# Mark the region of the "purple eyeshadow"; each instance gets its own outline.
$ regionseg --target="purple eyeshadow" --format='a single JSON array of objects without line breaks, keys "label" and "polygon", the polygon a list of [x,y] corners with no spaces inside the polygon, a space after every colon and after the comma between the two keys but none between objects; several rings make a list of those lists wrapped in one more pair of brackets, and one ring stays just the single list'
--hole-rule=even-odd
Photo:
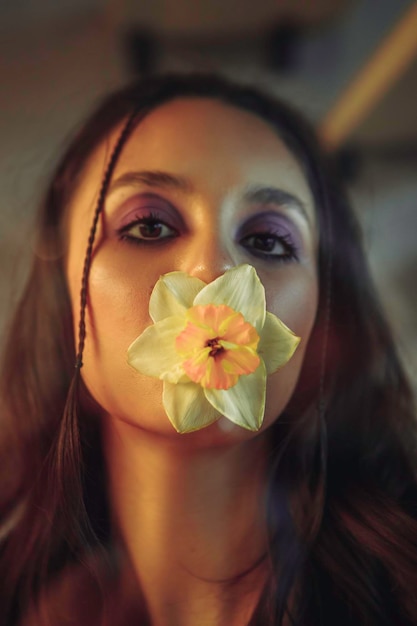
[{"label": "purple eyeshadow", "polygon": [[116,211],[116,229],[119,230],[129,225],[136,220],[144,217],[150,214],[154,215],[163,222],[179,230],[183,227],[183,220],[174,207],[166,200],[155,194],[147,193],[135,195],[124,202]]},{"label": "purple eyeshadow", "polygon": [[270,234],[284,237],[290,240],[298,254],[303,248],[303,244],[301,235],[296,225],[288,218],[284,215],[279,213],[269,211],[256,214],[243,224],[238,231],[237,236],[239,240],[251,235],[262,234]]}]

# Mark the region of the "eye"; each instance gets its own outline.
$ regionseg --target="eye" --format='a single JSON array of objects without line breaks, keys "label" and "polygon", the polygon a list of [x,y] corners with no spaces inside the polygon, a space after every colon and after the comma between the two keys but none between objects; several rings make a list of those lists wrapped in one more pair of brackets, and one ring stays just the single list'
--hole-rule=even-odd
[{"label": "eye", "polygon": [[174,228],[165,222],[156,214],[151,213],[148,215],[138,216],[131,222],[121,228],[118,232],[120,240],[129,241],[139,244],[146,243],[159,243],[166,240],[174,238],[178,235],[178,231]]},{"label": "eye", "polygon": [[254,256],[271,261],[275,261],[288,262],[293,260],[297,260],[297,252],[293,241],[289,234],[266,232],[258,232],[244,237],[240,240],[240,244]]}]

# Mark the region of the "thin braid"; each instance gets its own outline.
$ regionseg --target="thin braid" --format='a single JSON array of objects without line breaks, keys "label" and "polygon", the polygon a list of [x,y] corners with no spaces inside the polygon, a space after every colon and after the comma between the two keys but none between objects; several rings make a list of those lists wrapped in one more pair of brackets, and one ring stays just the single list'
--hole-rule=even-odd
[{"label": "thin braid", "polygon": [[115,147],[112,153],[106,170],[102,182],[98,200],[89,234],[87,247],[85,257],[81,284],[80,299],[80,314],[79,327],[78,346],[75,364],[76,369],[80,369],[83,364],[82,360],[86,335],[85,315],[87,302],[88,284],[88,280],[91,266],[92,252],[97,228],[98,220],[103,210],[105,200],[108,188],[117,160],[137,118],[137,111],[134,111],[129,118],[124,127],[119,137]]},{"label": "thin braid", "polygon": [[[80,537],[84,537],[87,544],[95,538],[85,507],[83,496],[83,460],[80,431],[78,416],[79,412],[79,398],[80,372],[86,336],[85,314],[86,310],[88,289],[88,281],[91,263],[93,246],[99,217],[102,212],[107,191],[117,160],[124,145],[138,119],[147,113],[133,110],[120,134],[112,153],[102,181],[98,200],[89,234],[83,269],[80,297],[80,314],[78,347],[76,357],[74,374],[70,384],[57,438],[51,449],[49,457],[52,467],[51,476],[55,475],[59,478],[51,483],[54,494],[55,509],[54,514],[57,518],[62,517],[72,521],[67,539],[68,544],[74,547],[79,546]],[[72,468],[77,468],[76,473]]]}]

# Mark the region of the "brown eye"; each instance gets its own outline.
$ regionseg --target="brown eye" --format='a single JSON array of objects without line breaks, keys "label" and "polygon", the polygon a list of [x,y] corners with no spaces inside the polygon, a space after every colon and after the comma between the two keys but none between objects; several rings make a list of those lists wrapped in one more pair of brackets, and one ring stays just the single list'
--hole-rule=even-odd
[{"label": "brown eye", "polygon": [[267,260],[280,261],[289,261],[296,258],[295,249],[292,241],[288,238],[284,236],[270,233],[257,233],[244,237],[239,243],[253,255]]},{"label": "brown eye", "polygon": [[142,217],[144,218],[139,218],[119,231],[119,235],[120,239],[134,242],[135,243],[157,243],[174,238],[178,235],[177,230],[157,218],[151,217]]},{"label": "brown eye", "polygon": [[273,252],[277,254],[281,252],[285,252],[284,246],[281,243],[276,237],[269,235],[255,235],[248,238],[249,240],[247,244],[258,250],[269,252]]},{"label": "brown eye", "polygon": [[153,223],[146,224],[148,223],[138,225],[138,230],[140,234],[143,238],[155,239],[160,237],[163,233],[164,225],[160,223],[157,222]]}]

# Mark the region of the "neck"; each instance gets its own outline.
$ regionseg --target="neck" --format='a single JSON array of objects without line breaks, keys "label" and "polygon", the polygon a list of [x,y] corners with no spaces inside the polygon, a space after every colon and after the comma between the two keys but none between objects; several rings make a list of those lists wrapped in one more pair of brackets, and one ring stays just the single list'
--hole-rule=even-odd
[{"label": "neck", "polygon": [[263,509],[265,474],[265,441],[263,436],[231,445],[195,450],[190,447],[187,435],[171,439],[153,434],[109,417],[106,422],[104,443],[109,473],[110,495],[115,525],[132,571],[141,586],[154,626],[185,626],[196,623],[240,625],[247,623],[260,595],[265,578],[265,563],[266,543]]}]

